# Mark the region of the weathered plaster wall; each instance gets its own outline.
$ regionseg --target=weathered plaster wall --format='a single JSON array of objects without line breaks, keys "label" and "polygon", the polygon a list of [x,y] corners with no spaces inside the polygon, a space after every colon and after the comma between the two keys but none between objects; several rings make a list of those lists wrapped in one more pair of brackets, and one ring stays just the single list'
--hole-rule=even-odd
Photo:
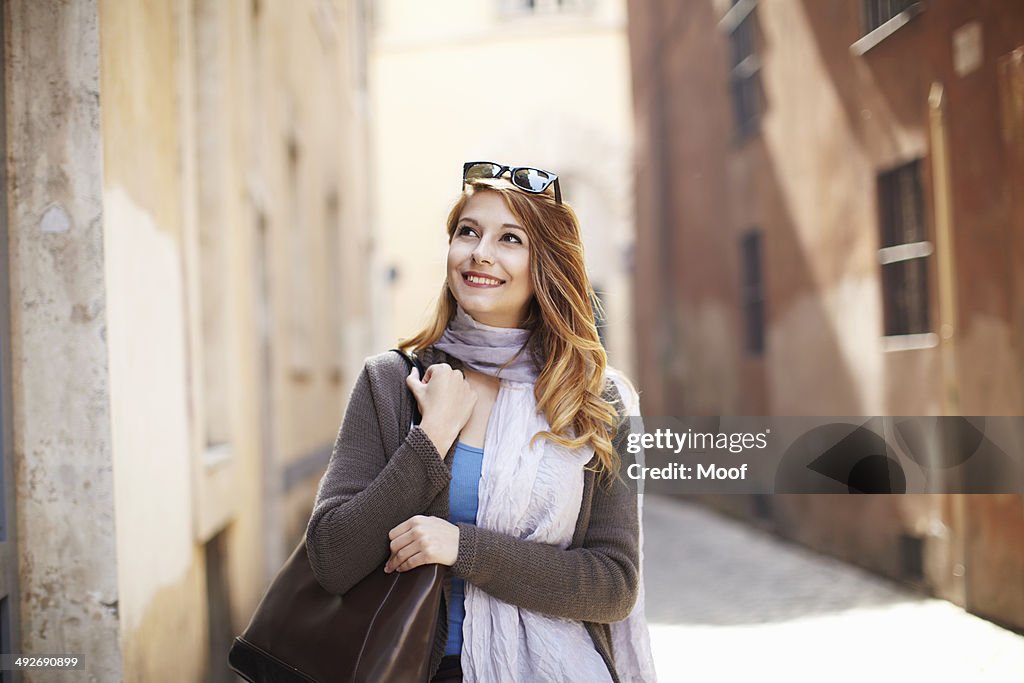
[{"label": "weathered plaster wall", "polygon": [[[114,0],[11,2],[5,7],[11,348],[13,444],[22,653],[81,655],[86,663],[74,681],[217,681],[225,678],[227,644],[244,626],[269,581],[301,535],[354,378],[371,347],[373,320],[366,283],[369,241],[365,126],[362,3],[341,0],[292,4],[177,0],[137,3]],[[54,680],[48,672],[26,675],[25,680]]]},{"label": "weathered plaster wall", "polygon": [[[96,1],[14,0],[7,4],[7,131],[10,258],[13,428],[21,592],[21,651],[28,653],[75,653],[85,658],[86,670],[74,673],[79,680],[103,683],[121,679],[113,475],[102,193],[103,179],[99,84],[100,59]],[[50,672],[26,672],[25,681],[54,680]]]}]

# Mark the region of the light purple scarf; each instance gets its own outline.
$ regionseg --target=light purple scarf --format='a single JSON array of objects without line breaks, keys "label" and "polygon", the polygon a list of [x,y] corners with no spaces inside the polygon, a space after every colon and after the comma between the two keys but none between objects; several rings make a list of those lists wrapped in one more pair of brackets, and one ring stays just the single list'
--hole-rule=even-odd
[{"label": "light purple scarf", "polygon": [[[434,346],[463,362],[468,368],[497,378],[518,382],[534,383],[539,375],[539,369],[529,348],[524,348],[530,335],[530,329],[493,327],[476,321],[457,303],[457,310],[440,339]],[[500,367],[511,360],[507,367]]]},{"label": "light purple scarf", "polygon": [[[570,450],[545,439],[531,444],[533,434],[551,429],[547,419],[537,407],[532,385],[540,373],[526,345],[530,330],[494,327],[479,323],[459,306],[443,335],[434,346],[462,361],[469,368],[502,379],[485,436],[476,525],[521,539],[569,549],[581,509],[586,465],[595,454],[591,446]],[[596,649],[582,621],[548,616],[500,600],[466,582],[461,664],[465,683],[516,683],[523,680],[550,680],[564,683],[612,681],[606,664]],[[653,683],[656,678],[646,619],[641,525],[639,543],[639,597],[627,619],[610,624],[617,675],[622,683]],[[639,415],[639,396],[609,367],[607,376],[615,381],[627,409],[626,415]],[[638,516],[642,521],[642,495],[637,495]],[[642,466],[643,454],[636,456]]]}]

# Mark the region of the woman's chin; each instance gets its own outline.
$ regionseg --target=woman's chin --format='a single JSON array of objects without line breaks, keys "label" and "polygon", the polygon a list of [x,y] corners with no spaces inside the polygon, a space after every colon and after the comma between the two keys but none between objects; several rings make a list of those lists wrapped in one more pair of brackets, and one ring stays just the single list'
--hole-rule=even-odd
[{"label": "woman's chin", "polygon": [[461,302],[462,308],[476,321],[483,324],[495,327],[514,327],[515,325],[510,322],[511,317],[505,312],[493,306],[481,305],[474,305],[473,301],[468,299]]}]

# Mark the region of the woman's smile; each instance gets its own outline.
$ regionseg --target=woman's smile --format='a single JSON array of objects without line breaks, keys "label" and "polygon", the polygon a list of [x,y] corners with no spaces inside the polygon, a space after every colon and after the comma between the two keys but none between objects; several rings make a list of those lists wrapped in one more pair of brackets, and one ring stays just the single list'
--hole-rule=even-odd
[{"label": "woman's smile", "polygon": [[501,286],[505,281],[498,279],[476,272],[470,271],[463,274],[463,279],[468,285],[473,287],[490,288]]}]

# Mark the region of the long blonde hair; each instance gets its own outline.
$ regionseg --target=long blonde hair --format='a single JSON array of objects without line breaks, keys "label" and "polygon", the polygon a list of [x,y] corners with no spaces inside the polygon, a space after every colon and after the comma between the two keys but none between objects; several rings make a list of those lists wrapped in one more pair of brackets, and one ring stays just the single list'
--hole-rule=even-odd
[{"label": "long blonde hair", "polygon": [[[468,181],[466,188],[450,211],[447,221],[449,244],[453,238],[462,211],[471,196],[478,191],[498,192],[525,231],[531,245],[529,265],[534,292],[523,327],[532,331],[527,344],[542,366],[534,387],[535,398],[551,429],[536,433],[530,443],[542,437],[572,450],[590,444],[594,450],[601,479],[609,480],[617,476],[620,458],[612,443],[619,417],[616,407],[603,398],[607,355],[600,341],[595,320],[595,310],[604,313],[586,270],[579,220],[570,205],[557,203],[549,194],[528,194],[503,180],[478,179]],[[433,319],[413,337],[400,340],[399,347],[406,352],[428,347],[439,340],[456,310],[456,301],[448,285],[446,276]]]}]

